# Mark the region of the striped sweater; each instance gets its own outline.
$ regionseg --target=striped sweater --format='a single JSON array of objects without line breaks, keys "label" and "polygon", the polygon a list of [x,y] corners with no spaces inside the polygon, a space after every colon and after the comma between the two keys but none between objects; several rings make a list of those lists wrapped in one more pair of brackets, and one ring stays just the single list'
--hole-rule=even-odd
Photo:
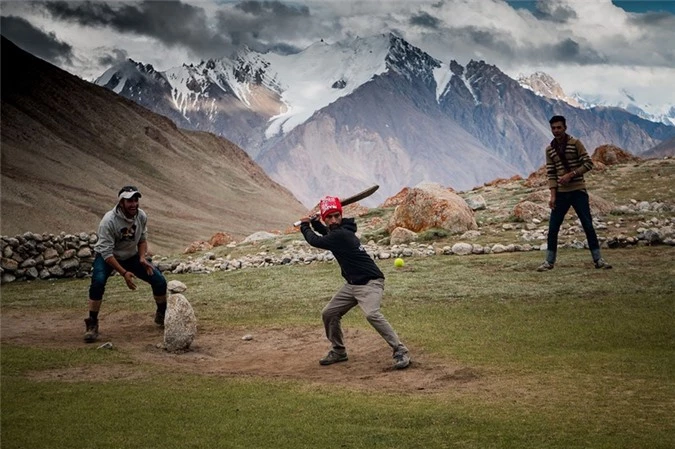
[{"label": "striped sweater", "polygon": [[[583,174],[593,169],[593,163],[582,142],[576,138],[566,135],[567,141],[564,147],[564,154],[566,161],[563,161],[554,147],[555,140],[550,143],[546,148],[545,152],[546,156],[546,167],[548,183],[549,188],[556,188],[560,192],[567,192],[586,189],[586,187]],[[563,175],[573,171],[577,173],[567,185],[559,185],[558,180]]]}]

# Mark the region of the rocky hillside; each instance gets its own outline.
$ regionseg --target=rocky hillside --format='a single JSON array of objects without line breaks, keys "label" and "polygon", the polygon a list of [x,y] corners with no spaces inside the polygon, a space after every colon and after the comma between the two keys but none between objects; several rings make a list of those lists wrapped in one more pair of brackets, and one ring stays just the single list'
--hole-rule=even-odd
[{"label": "rocky hillside", "polygon": [[247,235],[256,230],[281,231],[307,211],[289,191],[270,179],[244,151],[229,141],[209,133],[181,130],[171,121],[103,88],[84,81],[24,52],[3,37],[1,126],[2,234],[79,232],[95,230],[103,214],[114,206],[118,189],[125,184],[137,185],[143,194],[140,206],[148,213],[151,250],[158,252],[180,251],[194,239],[207,238],[220,230],[236,238]]},{"label": "rocky hillside", "polygon": [[642,155],[644,157],[658,158],[661,157],[675,157],[675,138],[672,138],[662,142],[649,150]]}]

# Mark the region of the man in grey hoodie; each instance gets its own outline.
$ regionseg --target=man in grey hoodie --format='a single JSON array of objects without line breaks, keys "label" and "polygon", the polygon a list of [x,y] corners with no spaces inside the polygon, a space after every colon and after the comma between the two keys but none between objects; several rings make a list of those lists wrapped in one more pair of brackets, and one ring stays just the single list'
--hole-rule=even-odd
[{"label": "man in grey hoodie", "polygon": [[135,186],[125,186],[118,193],[118,204],[105,214],[100,223],[98,231],[98,240],[94,248],[95,256],[89,294],[89,317],[85,320],[86,330],[83,340],[88,343],[94,342],[98,337],[98,316],[107,280],[115,270],[121,275],[129,289],[136,290],[135,278],[139,278],[151,285],[157,308],[154,322],[163,327],[167,301],[167,282],[162,273],[147,260],[147,215],[139,206],[139,199],[142,195]]}]

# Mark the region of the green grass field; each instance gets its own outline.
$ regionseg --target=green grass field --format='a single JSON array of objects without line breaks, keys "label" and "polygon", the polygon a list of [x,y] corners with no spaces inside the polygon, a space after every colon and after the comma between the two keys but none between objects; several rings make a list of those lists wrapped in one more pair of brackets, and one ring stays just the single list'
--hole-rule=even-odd
[{"label": "green grass field", "polygon": [[[144,363],[125,350],[101,351],[77,342],[59,347],[2,340],[1,354],[1,448],[588,448],[673,448],[675,430],[675,248],[662,246],[607,250],[603,254],[615,267],[611,270],[594,270],[587,250],[561,250],[555,270],[545,273],[534,272],[544,253],[535,252],[477,256],[442,256],[407,260],[406,270],[396,270],[390,260],[378,262],[387,277],[383,311],[414,353],[424,353],[425,359],[466,368],[469,376],[432,392],[356,388],[349,382],[309,382],[302,378],[182,372],[150,361]],[[284,266],[200,275],[168,276],[189,285],[186,294],[197,314],[200,326],[212,332],[227,328],[321,329],[319,311],[341,284],[336,264],[314,264],[307,266]],[[8,284],[0,292],[4,327],[7,316],[80,312],[85,318],[87,279]],[[110,281],[103,310],[135,312],[148,309],[146,284],[129,293],[116,278]],[[100,378],[39,376],[54,370],[73,373],[95,368],[98,372],[127,365],[144,375]],[[352,311],[344,318],[344,328],[373,332],[358,311]],[[316,370],[334,369],[316,364]]]}]

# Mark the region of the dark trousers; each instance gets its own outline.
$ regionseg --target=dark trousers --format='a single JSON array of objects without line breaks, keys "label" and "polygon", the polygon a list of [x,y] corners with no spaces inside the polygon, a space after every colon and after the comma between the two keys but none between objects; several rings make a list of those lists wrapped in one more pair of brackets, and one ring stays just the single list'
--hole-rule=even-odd
[{"label": "dark trousers", "polygon": [[[148,275],[143,265],[141,265],[138,255],[125,260],[117,260],[125,270],[132,272],[135,276],[151,285],[154,297],[166,295],[167,289],[167,283],[165,278],[155,266],[152,275]],[[100,254],[96,254],[93,265],[93,269],[89,294],[89,299],[98,301],[102,299],[107,281],[114,269],[113,267],[106,262]]]},{"label": "dark trousers", "polygon": [[584,190],[578,190],[569,192],[557,192],[555,206],[550,215],[547,244],[547,261],[552,264],[555,263],[559,230],[570,207],[572,207],[576,213],[584,230],[594,262],[600,258],[600,248],[597,236],[593,226],[588,193]]}]

